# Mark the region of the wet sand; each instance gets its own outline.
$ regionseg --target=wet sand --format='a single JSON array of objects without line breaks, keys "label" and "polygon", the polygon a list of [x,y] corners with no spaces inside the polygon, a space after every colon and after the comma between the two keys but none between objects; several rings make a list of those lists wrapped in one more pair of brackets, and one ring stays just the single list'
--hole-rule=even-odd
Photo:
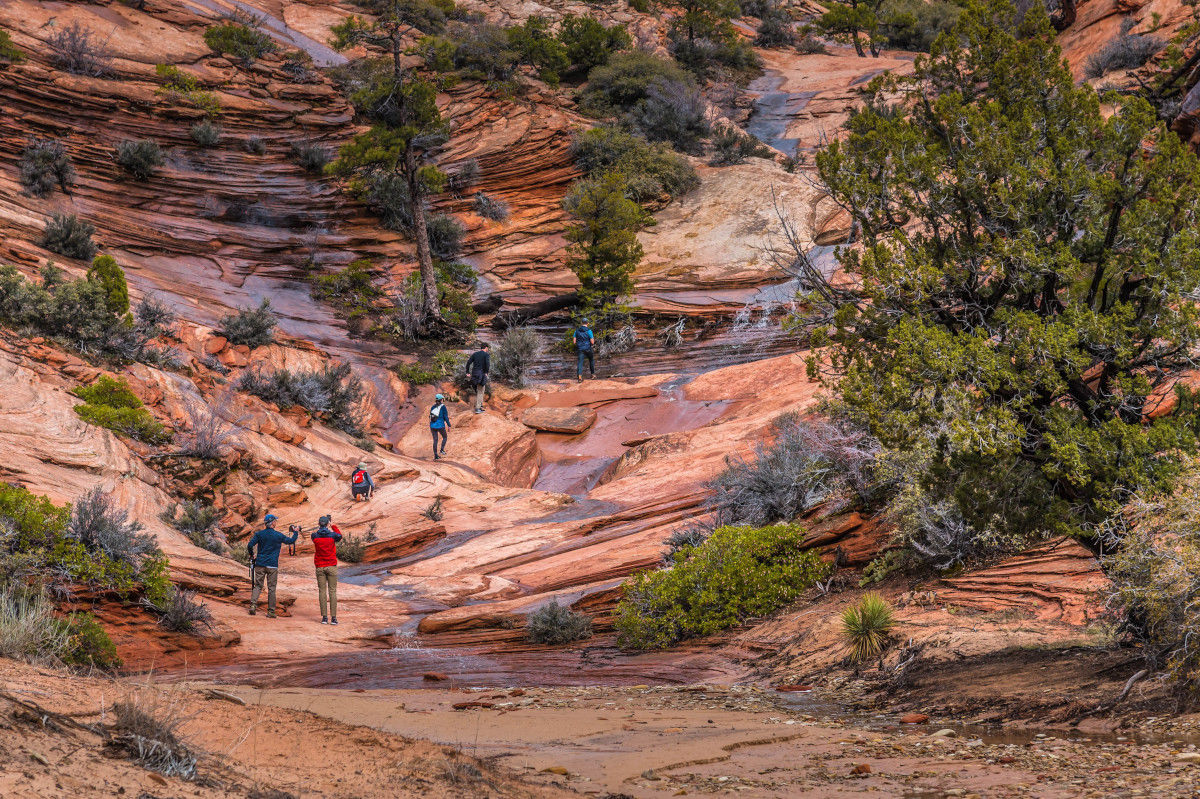
[{"label": "wet sand", "polygon": [[444,689],[383,691],[223,688],[255,704],[306,711],[328,718],[460,747],[465,753],[501,763],[534,781],[570,788],[586,795],[670,796],[835,797],[869,793],[884,796],[1066,797],[1071,796],[1186,796],[1195,776],[1195,745],[1163,741],[1152,745],[1016,729],[990,737],[970,728],[954,727],[955,735],[938,735],[942,723],[899,725],[897,717],[847,717],[808,695],[791,695],[786,705],[775,692],[714,686],[545,689]]}]

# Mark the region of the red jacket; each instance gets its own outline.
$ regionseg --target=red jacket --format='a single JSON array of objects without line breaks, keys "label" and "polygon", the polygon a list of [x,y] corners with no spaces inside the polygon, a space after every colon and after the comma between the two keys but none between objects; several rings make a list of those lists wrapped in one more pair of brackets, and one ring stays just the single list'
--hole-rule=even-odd
[{"label": "red jacket", "polygon": [[336,549],[337,542],[341,540],[342,535],[335,524],[330,528],[318,528],[311,536],[314,547],[314,564],[318,568],[338,565]]}]

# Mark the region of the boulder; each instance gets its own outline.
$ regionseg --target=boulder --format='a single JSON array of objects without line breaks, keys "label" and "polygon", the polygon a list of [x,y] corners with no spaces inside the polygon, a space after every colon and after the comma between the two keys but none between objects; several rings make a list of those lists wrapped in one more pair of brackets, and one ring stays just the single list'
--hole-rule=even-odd
[{"label": "boulder", "polygon": [[569,407],[561,408],[537,406],[526,410],[522,416],[522,422],[527,426],[539,431],[559,433],[577,434],[586,431],[596,422],[597,414],[593,409],[582,407]]}]

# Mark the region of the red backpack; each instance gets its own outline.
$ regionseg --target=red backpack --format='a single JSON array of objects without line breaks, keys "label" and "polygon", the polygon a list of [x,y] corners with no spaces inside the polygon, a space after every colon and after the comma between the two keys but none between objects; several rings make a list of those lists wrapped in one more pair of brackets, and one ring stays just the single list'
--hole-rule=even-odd
[{"label": "red backpack", "polygon": [[365,482],[366,474],[365,470],[358,469],[360,470],[356,470],[352,476],[352,483],[356,484],[362,484]]}]

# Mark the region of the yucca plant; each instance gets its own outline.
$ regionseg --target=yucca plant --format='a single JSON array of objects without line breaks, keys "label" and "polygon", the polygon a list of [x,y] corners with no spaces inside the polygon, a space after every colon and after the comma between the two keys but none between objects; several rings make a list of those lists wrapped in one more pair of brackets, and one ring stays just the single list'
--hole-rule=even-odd
[{"label": "yucca plant", "polygon": [[863,663],[880,655],[886,646],[889,633],[895,623],[892,605],[876,593],[868,593],[857,604],[846,608],[842,615],[843,634],[850,648],[850,660],[855,663]]}]

